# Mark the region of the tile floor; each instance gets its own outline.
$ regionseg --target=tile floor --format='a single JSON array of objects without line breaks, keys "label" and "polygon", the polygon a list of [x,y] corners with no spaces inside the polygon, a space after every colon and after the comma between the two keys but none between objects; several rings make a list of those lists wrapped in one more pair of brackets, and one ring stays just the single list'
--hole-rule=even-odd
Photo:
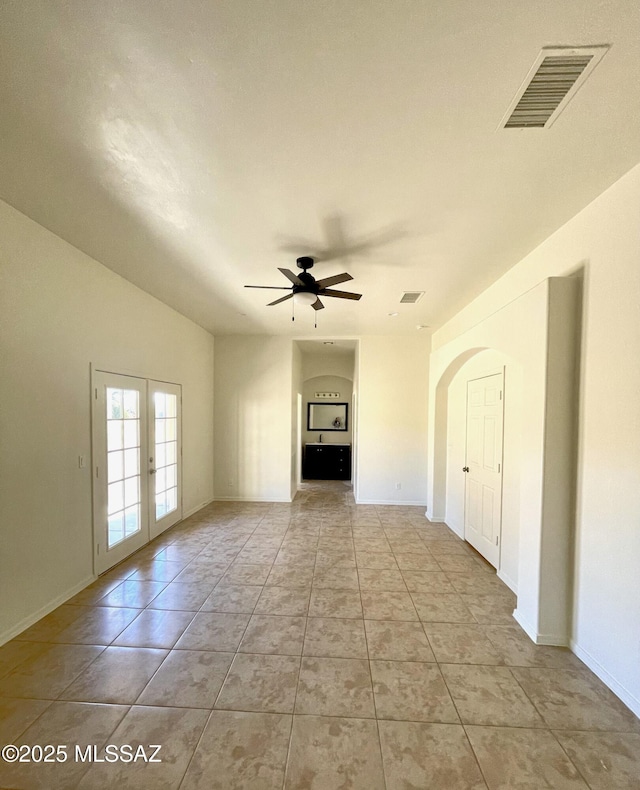
[{"label": "tile floor", "polygon": [[[640,788],[640,721],[574,656],[564,649],[532,645],[512,618],[515,598],[479,556],[441,524],[430,524],[418,507],[354,506],[350,489],[342,483],[306,484],[293,504],[215,503],[180,524],[0,649],[0,743],[69,745],[66,763],[0,763],[0,789],[161,788],[241,790],[525,790],[556,789],[628,790]],[[83,762],[75,759],[74,745],[95,745],[99,757],[104,744],[161,745],[160,763],[145,762],[141,752],[134,763]]]}]

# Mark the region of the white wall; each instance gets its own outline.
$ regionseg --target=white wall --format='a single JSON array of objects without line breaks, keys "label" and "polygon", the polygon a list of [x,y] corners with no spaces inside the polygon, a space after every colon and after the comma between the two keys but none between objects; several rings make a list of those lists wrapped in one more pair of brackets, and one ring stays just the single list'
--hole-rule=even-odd
[{"label": "white wall", "polygon": [[427,493],[427,420],[429,336],[417,332],[410,336],[364,336],[360,338],[358,361],[358,415],[356,452],[358,469],[356,499],[360,503],[425,504]]},{"label": "white wall", "polygon": [[235,499],[257,501],[291,501],[291,489],[293,356],[291,339],[283,337],[253,336],[228,336],[216,338],[215,376],[214,398],[215,402],[215,499]]},{"label": "white wall", "polygon": [[338,376],[353,381],[354,376],[355,358],[355,352],[351,351],[346,351],[343,353],[312,353],[307,351],[302,354],[302,373],[303,381],[317,376],[328,375]]},{"label": "white wall", "polygon": [[[637,230],[640,213],[640,166],[635,167],[434,334],[434,350],[442,349],[518,299],[547,277],[565,275],[584,267],[585,281],[581,345],[577,467],[577,510],[575,528],[575,571],[571,639],[573,650],[640,716],[640,599],[639,590],[640,566],[640,412],[637,401],[640,390],[640,319],[638,306],[640,290],[640,235]],[[515,314],[511,326],[504,329],[505,342],[518,329]]]},{"label": "white wall", "polygon": [[[0,642],[9,638],[89,582],[93,576],[91,481],[90,364],[114,371],[183,384],[183,507],[189,513],[213,498],[213,336],[5,204],[0,202],[0,304],[2,367],[0,382],[0,484],[1,488],[0,595]],[[86,468],[78,468],[79,455],[86,459]]]},{"label": "white wall", "polygon": [[[216,337],[215,378],[215,498],[275,501],[289,501],[291,494],[292,422],[291,411],[294,369],[291,338],[252,336]],[[417,334],[410,337],[368,336],[360,339],[358,358],[358,437],[359,488],[358,501],[418,504],[426,503],[426,434],[429,336]],[[302,357],[303,376],[310,369]]]}]

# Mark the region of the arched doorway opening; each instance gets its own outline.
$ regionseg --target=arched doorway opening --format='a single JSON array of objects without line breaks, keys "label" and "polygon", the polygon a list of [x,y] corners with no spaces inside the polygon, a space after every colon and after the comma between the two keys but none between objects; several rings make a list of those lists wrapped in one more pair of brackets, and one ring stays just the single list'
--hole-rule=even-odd
[{"label": "arched doorway opening", "polygon": [[469,514],[464,512],[468,502],[467,475],[463,470],[468,467],[467,426],[468,407],[467,390],[469,383],[488,377],[502,376],[502,415],[500,477],[501,475],[499,543],[494,557],[486,557],[496,568],[499,577],[516,593],[517,587],[519,554],[521,434],[522,404],[522,368],[514,359],[496,349],[479,347],[465,351],[452,361],[440,378],[436,387],[434,438],[434,505],[432,518],[439,518],[461,537],[469,539],[465,529]]}]

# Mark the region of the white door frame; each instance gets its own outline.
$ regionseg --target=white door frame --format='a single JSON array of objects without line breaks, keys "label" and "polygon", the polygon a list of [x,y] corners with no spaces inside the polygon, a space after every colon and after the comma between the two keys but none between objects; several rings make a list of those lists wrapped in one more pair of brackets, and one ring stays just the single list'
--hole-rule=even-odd
[{"label": "white door frame", "polygon": [[[148,452],[150,480],[149,485],[149,525],[150,539],[153,539],[182,519],[182,435],[181,414],[182,390],[181,385],[153,380],[147,380],[148,396]],[[157,418],[154,402],[154,396],[157,392],[176,396],[176,484],[177,488],[176,507],[160,519],[156,518],[156,508],[154,482],[158,480],[158,459],[156,455],[156,434]]]},{"label": "white door frame", "polygon": [[[147,515],[148,491],[148,474],[146,462],[148,437],[146,429],[147,419],[147,389],[146,380],[127,375],[109,373],[104,371],[92,371],[92,481],[94,557],[94,571],[98,574],[103,573],[149,542],[149,525]],[[139,452],[137,465],[139,481],[138,493],[139,505],[138,509],[139,529],[110,548],[108,543],[109,531],[107,508],[108,465],[107,460],[106,387],[121,388],[138,392],[138,442]]]},{"label": "white door frame", "polygon": [[[148,543],[164,531],[182,519],[182,448],[181,385],[151,379],[131,373],[116,373],[91,365],[92,496],[94,573],[99,576]],[[105,387],[113,385],[140,391],[140,505],[141,528],[135,534],[108,548],[106,439],[105,428],[106,408],[104,398]],[[155,430],[153,394],[157,389],[163,390],[165,385],[166,391],[177,395],[177,481],[178,485],[177,508],[156,522],[155,515],[155,491],[150,483],[155,472],[155,448],[153,454]]]},{"label": "white door frame", "polygon": [[[497,569],[501,568],[500,563],[502,539],[502,501],[503,491],[504,415],[505,371],[502,367],[476,376],[466,381],[467,393],[465,416],[466,437],[465,442],[465,456],[464,519],[463,528],[465,540],[469,543]],[[497,471],[493,470],[490,474],[499,475],[497,496],[492,519],[494,526],[491,546],[480,536],[475,536],[469,528],[469,517],[470,475],[474,471],[470,468],[472,464],[469,458],[469,386],[472,382],[494,377],[500,375],[500,392],[499,396],[500,410],[500,430],[499,445],[496,449],[497,465]],[[498,510],[496,519],[495,514],[496,505]],[[481,520],[484,525],[483,512]],[[497,542],[493,546],[493,538]],[[494,525],[497,520],[497,529]]]}]

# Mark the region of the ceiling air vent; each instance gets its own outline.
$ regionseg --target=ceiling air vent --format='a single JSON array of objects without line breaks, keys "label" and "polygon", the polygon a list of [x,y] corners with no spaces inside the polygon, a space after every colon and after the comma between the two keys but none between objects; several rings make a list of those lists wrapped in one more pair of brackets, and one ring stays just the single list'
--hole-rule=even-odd
[{"label": "ceiling air vent", "polygon": [[419,301],[422,296],[424,295],[424,291],[408,291],[403,293],[400,302],[402,304],[414,304]]},{"label": "ceiling air vent", "polygon": [[543,48],[505,114],[500,124],[501,128],[548,128],[568,104],[609,48],[605,46],[566,48]]}]

